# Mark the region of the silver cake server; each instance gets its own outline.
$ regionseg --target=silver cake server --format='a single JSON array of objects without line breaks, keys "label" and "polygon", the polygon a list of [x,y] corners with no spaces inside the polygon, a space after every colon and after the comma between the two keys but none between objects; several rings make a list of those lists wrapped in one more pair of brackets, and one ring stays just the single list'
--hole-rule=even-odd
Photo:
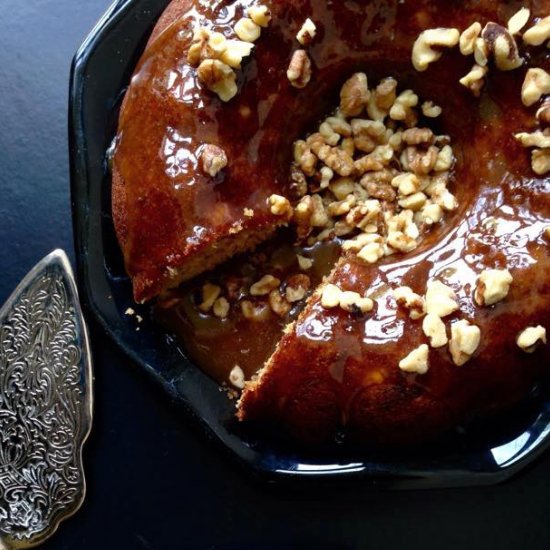
[{"label": "silver cake server", "polygon": [[85,481],[82,462],[82,448],[91,428],[92,416],[92,383],[91,358],[86,328],[78,300],[76,286],[68,258],[63,251],[57,250],[46,257],[26,276],[0,311],[0,550],[27,548],[39,544],[53,534],[62,520],[74,514],[82,504],[85,493]]}]

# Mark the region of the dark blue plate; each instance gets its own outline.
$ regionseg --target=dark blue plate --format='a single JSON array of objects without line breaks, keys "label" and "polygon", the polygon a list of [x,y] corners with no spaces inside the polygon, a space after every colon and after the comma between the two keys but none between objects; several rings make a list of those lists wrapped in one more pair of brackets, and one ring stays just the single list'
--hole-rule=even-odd
[{"label": "dark blue plate", "polygon": [[[164,387],[168,394],[187,409],[234,457],[267,480],[315,479],[363,479],[377,486],[408,487],[442,487],[496,483],[510,477],[535,459],[548,446],[550,426],[550,404],[547,390],[539,390],[527,403],[493,421],[470,427],[464,432],[452,434],[432,446],[391,453],[353,449],[341,445],[320,449],[301,449],[287,442],[275,439],[269,434],[272,430],[240,426],[234,419],[234,406],[220,390],[217,384],[189,361],[175,342],[151,322],[148,308],[133,304],[130,282],[125,274],[111,219],[110,182],[106,160],[106,152],[115,134],[120,99],[154,25],[169,0],[119,0],[109,9],[77,53],[72,68],[70,99],[70,143],[73,213],[79,282],[83,304],[98,320],[122,349]],[[124,313],[130,306],[145,319],[141,324]]]}]

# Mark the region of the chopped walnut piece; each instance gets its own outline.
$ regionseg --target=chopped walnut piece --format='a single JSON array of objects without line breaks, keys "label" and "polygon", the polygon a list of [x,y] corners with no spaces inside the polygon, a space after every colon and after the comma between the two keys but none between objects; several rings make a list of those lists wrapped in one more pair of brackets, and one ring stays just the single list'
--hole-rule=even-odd
[{"label": "chopped walnut piece", "polygon": [[417,248],[418,244],[415,238],[408,235],[400,231],[389,231],[387,238],[387,242],[389,246],[404,253],[411,252]]},{"label": "chopped walnut piece", "polygon": [[413,146],[427,144],[432,144],[434,140],[434,135],[432,130],[428,128],[412,128],[404,131],[402,135],[402,140],[408,145]]},{"label": "chopped walnut piece", "polygon": [[482,32],[482,37],[489,46],[489,51],[493,54],[496,66],[499,70],[506,71],[517,69],[524,63],[524,59],[520,57],[516,41],[508,29],[493,22],[489,22],[484,28]]},{"label": "chopped walnut piece", "polygon": [[308,17],[297,34],[296,38],[299,43],[305,46],[310,45],[316,36],[317,28],[314,22]]},{"label": "chopped walnut piece", "polygon": [[228,162],[227,156],[224,150],[218,146],[212,144],[208,144],[203,147],[200,157],[202,169],[205,174],[214,177],[227,166]]},{"label": "chopped walnut piece", "polygon": [[415,214],[415,221],[422,224],[431,225],[438,223],[443,217],[443,210],[439,205],[434,203],[428,200],[421,209],[420,211]]},{"label": "chopped walnut piece", "polygon": [[388,113],[395,101],[397,96],[396,92],[397,88],[397,81],[393,78],[384,78],[376,88],[373,96],[377,107],[381,110]]},{"label": "chopped walnut piece", "polygon": [[362,297],[358,292],[346,291],[340,294],[339,304],[341,308],[350,313],[367,313],[373,310],[374,306],[374,302],[370,298]]},{"label": "chopped walnut piece", "polygon": [[426,296],[426,310],[428,314],[433,314],[441,318],[443,318],[451,314],[459,309],[458,299],[453,289],[439,281],[435,280],[428,282]]},{"label": "chopped walnut piece", "polygon": [[485,77],[488,71],[487,67],[479,66],[481,65],[477,64],[472,67],[471,71],[460,80],[460,84],[469,89],[475,97],[480,97],[481,91],[485,84]]},{"label": "chopped walnut piece", "polygon": [[349,117],[359,116],[364,110],[370,97],[368,86],[367,76],[363,73],[355,73],[343,86],[340,93],[340,110],[343,115]]},{"label": "chopped walnut piece", "polygon": [[396,99],[390,110],[389,115],[392,120],[401,121],[406,121],[410,115],[412,108],[418,105],[419,97],[411,90],[404,90]]},{"label": "chopped walnut piece", "polygon": [[231,371],[229,375],[229,380],[232,385],[239,389],[244,389],[245,385],[245,376],[244,372],[240,366],[235,365]]},{"label": "chopped walnut piece", "polygon": [[384,246],[380,236],[377,242],[372,242],[363,246],[359,251],[356,256],[357,259],[362,261],[367,264],[373,264],[375,263],[384,256]]},{"label": "chopped walnut piece", "polygon": [[238,37],[243,41],[253,43],[260,37],[261,33],[261,27],[257,24],[251,19],[246,17],[239,20],[234,26],[234,30]]},{"label": "chopped walnut piece", "polygon": [[438,118],[442,113],[442,108],[436,105],[431,101],[427,101],[422,104],[421,108],[423,115],[429,118]]},{"label": "chopped walnut piece", "polygon": [[347,122],[344,118],[337,116],[329,117],[324,121],[330,125],[334,132],[338,133],[339,135],[344,137],[348,137],[352,135],[352,128],[351,124]]},{"label": "chopped walnut piece", "polygon": [[310,58],[305,50],[297,50],[293,53],[287,73],[287,77],[293,87],[300,89],[305,88],[310,82],[312,75],[312,66]]},{"label": "chopped walnut piece", "polygon": [[274,194],[269,197],[270,210],[273,215],[280,216],[285,216],[290,217],[292,214],[292,208],[288,199],[279,195]]},{"label": "chopped walnut piece", "polygon": [[250,294],[253,296],[264,296],[268,295],[271,291],[279,287],[281,283],[279,279],[271,275],[265,275],[264,277],[252,285],[250,289]]},{"label": "chopped walnut piece", "polygon": [[536,103],[545,94],[550,93],[550,75],[545,70],[538,68],[530,68],[527,72],[522,88],[521,95],[523,104],[528,107]]},{"label": "chopped walnut piece", "polygon": [[448,339],[445,325],[439,316],[433,314],[429,314],[424,318],[422,327],[424,334],[429,338],[431,347],[435,348],[439,348],[444,346],[448,343]]},{"label": "chopped walnut piece", "polygon": [[550,136],[543,132],[539,130],[531,133],[522,132],[514,135],[515,139],[525,147],[529,147],[550,148]]},{"label": "chopped walnut piece", "polygon": [[434,172],[446,172],[450,170],[455,160],[455,159],[452,147],[450,145],[446,145],[439,151],[438,155],[437,160],[434,166]]},{"label": "chopped walnut piece", "polygon": [[385,142],[386,129],[385,125],[379,121],[375,121],[359,119],[353,119],[351,122],[351,126],[354,139],[354,144],[356,149],[363,152],[370,153],[379,145]]},{"label": "chopped walnut piece", "polygon": [[197,70],[197,75],[200,81],[206,85],[208,89],[217,94],[222,101],[227,102],[231,100],[237,94],[238,88],[236,82],[236,75],[232,68],[228,65],[218,60],[208,59],[200,64]]},{"label": "chopped walnut piece", "polygon": [[287,280],[287,284],[285,292],[285,295],[288,302],[293,303],[297,302],[303,299],[311,286],[311,280],[307,275],[303,274],[297,274],[292,276]]},{"label": "chopped walnut piece", "polygon": [[254,217],[254,210],[249,208],[244,208],[243,213],[245,217],[249,217],[250,218]]},{"label": "chopped walnut piece", "polygon": [[527,44],[533,46],[538,46],[545,42],[546,40],[550,39],[550,15],[538,21],[535,25],[528,29],[523,35],[523,41]]},{"label": "chopped walnut piece", "polygon": [[332,309],[338,307],[340,303],[341,290],[337,286],[333,284],[327,284],[322,291],[321,302],[322,307],[326,309]]},{"label": "chopped walnut piece", "polygon": [[202,288],[202,302],[199,306],[200,311],[205,313],[209,312],[220,295],[222,290],[220,286],[209,283],[205,283]]},{"label": "chopped walnut piece", "polygon": [[272,16],[271,12],[267,6],[261,5],[253,6],[248,9],[247,13],[250,18],[255,24],[265,28],[269,26]]},{"label": "chopped walnut piece", "polygon": [[533,327],[529,327],[522,331],[519,335],[517,339],[517,345],[524,351],[528,353],[533,353],[536,349],[537,345],[540,343],[546,344],[547,342],[546,330],[543,326],[539,326]]},{"label": "chopped walnut piece", "polygon": [[422,375],[427,373],[429,369],[429,349],[426,344],[422,344],[399,362],[399,367],[403,372]]},{"label": "chopped walnut piece", "polygon": [[459,40],[459,45],[460,51],[462,55],[466,56],[470,55],[474,53],[474,47],[476,39],[480,36],[482,28],[481,24],[479,22],[475,22],[466,29],[466,30],[461,33]]},{"label": "chopped walnut piece", "polygon": [[480,37],[475,40],[474,45],[474,59],[477,65],[484,67],[488,65],[490,50],[489,43],[483,38]]},{"label": "chopped walnut piece", "polygon": [[404,153],[408,167],[417,175],[427,175],[434,169],[438,160],[439,150],[434,146],[430,146],[426,151],[415,147],[407,147]]},{"label": "chopped walnut piece", "polygon": [[380,235],[374,234],[369,234],[363,233],[358,235],[352,239],[343,242],[342,249],[345,251],[350,251],[357,252],[361,250],[365,245],[375,242],[380,243],[381,239]]},{"label": "chopped walnut piece", "polygon": [[285,317],[289,312],[292,306],[284,298],[278,288],[270,292],[269,297],[269,302],[270,306],[274,313],[280,317]]},{"label": "chopped walnut piece", "polygon": [[402,208],[406,210],[411,210],[415,212],[419,210],[426,204],[427,200],[427,196],[422,192],[418,192],[411,195],[407,196],[399,200],[398,204]]},{"label": "chopped walnut piece", "polygon": [[370,197],[388,202],[393,202],[396,198],[396,193],[391,184],[383,181],[376,177],[376,173],[365,175],[361,180],[361,184],[367,191]]},{"label": "chopped walnut piece", "polygon": [[529,8],[523,7],[510,18],[508,22],[507,27],[509,31],[512,35],[519,34],[521,31],[527,24],[529,20],[531,12],[530,12]]},{"label": "chopped walnut piece", "polygon": [[257,322],[265,321],[270,318],[270,307],[265,303],[254,303],[248,300],[243,300],[241,303],[241,310],[243,315],[245,319],[252,321]]},{"label": "chopped walnut piece", "polygon": [[421,185],[420,179],[416,175],[412,173],[403,173],[394,177],[391,182],[392,186],[398,189],[400,194],[405,196],[410,195],[416,193],[420,189]]},{"label": "chopped walnut piece", "polygon": [[328,152],[327,156],[323,159],[323,162],[336,173],[344,177],[349,176],[353,173],[355,166],[352,158],[343,150],[336,148],[331,148]]},{"label": "chopped walnut piece", "polygon": [[417,294],[409,287],[399,287],[393,291],[393,296],[399,306],[405,307],[410,311],[409,316],[414,320],[422,318],[425,314],[425,300],[421,296]]},{"label": "chopped walnut piece", "polygon": [[308,258],[305,257],[301,255],[297,255],[297,258],[300,269],[306,271],[312,268],[314,263],[312,259]]},{"label": "chopped walnut piece", "polygon": [[500,270],[490,269],[483,272],[478,279],[475,295],[475,300],[478,305],[483,306],[490,306],[504,299],[508,294],[511,285],[513,281],[513,277],[508,270]]},{"label": "chopped walnut piece", "polygon": [[460,34],[457,29],[445,28],[428,29],[421,33],[414,43],[412,54],[412,61],[414,66],[417,71],[425,71],[430,64],[438,60],[442,54],[441,48],[451,48],[459,44]]},{"label": "chopped walnut piece", "polygon": [[219,59],[226,64],[234,69],[240,69],[243,59],[251,54],[254,47],[254,45],[250,43],[239,40],[227,40],[225,50],[219,55]]},{"label": "chopped walnut piece", "polygon": [[451,339],[449,344],[449,348],[453,361],[457,366],[461,366],[470,360],[478,348],[481,340],[481,332],[479,327],[471,324],[466,320],[461,320],[451,325]]},{"label": "chopped walnut piece", "polygon": [[227,317],[229,313],[230,309],[230,305],[227,299],[223,297],[216,299],[213,305],[213,312],[215,316],[222,319]]},{"label": "chopped walnut piece", "polygon": [[550,126],[550,98],[546,98],[542,103],[542,104],[536,113],[536,117],[540,124],[544,126]]},{"label": "chopped walnut piece", "polygon": [[531,165],[534,172],[538,175],[544,175],[550,171],[550,149],[535,149],[532,153]]},{"label": "chopped walnut piece", "polygon": [[325,139],[325,143],[331,146],[336,146],[342,137],[335,131],[331,125],[324,121],[319,128],[319,132],[323,137]]}]

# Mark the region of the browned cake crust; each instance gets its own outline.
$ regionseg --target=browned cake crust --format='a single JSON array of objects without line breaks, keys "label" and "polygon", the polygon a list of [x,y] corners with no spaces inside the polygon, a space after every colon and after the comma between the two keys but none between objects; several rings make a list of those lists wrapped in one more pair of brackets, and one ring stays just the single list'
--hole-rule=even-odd
[{"label": "browned cake crust", "polygon": [[[124,256],[127,271],[132,279],[136,301],[143,302],[215,266],[238,253],[250,249],[270,236],[285,220],[270,213],[266,198],[285,186],[264,168],[267,160],[274,166],[284,162],[266,140],[257,144],[256,158],[247,159],[243,156],[240,163],[234,162],[229,170],[212,180],[199,169],[201,147],[209,143],[219,145],[230,154],[241,152],[241,144],[236,137],[239,128],[233,124],[240,107],[237,101],[218,116],[221,103],[217,97],[195,97],[190,101],[177,101],[157,78],[179,58],[185,61],[192,34],[192,19],[179,20],[194,3],[187,0],[175,0],[168,7],[155,27],[122,105],[119,126],[119,141],[113,160],[112,193],[112,209],[115,228]],[[196,122],[199,110],[218,122],[197,127]],[[181,30],[187,32],[187,37],[180,41],[173,38]],[[189,135],[191,140],[181,147],[177,140]],[[252,218],[244,215],[245,208],[254,211]],[[181,163],[176,153],[185,153],[186,157]],[[173,145],[173,158],[165,149]],[[258,101],[256,93],[247,102]],[[148,62],[156,66],[150,71]]]},{"label": "browned cake crust", "polygon": [[[390,257],[368,267],[345,255],[328,280],[343,290],[375,295],[375,310],[365,316],[323,307],[317,291],[296,323],[288,330],[257,381],[248,384],[238,405],[241,420],[270,420],[302,440],[327,440],[343,428],[358,439],[386,443],[406,443],[432,437],[472,416],[501,409],[524,398],[550,365],[549,346],[541,346],[531,355],[518,348],[515,338],[528,326],[550,326],[550,263],[545,229],[550,223],[550,188],[547,178],[534,176],[527,153],[513,138],[514,133],[533,127],[533,114],[520,103],[524,70],[492,73],[481,99],[476,99],[457,83],[471,68],[472,61],[453,50],[422,74],[411,68],[411,49],[418,34],[427,28],[448,27],[467,28],[473,21],[505,23],[518,7],[505,1],[387,0],[328,3],[324,0],[265,1],[273,13],[273,23],[257,43],[255,53],[239,77],[239,95],[226,105],[199,85],[190,67],[183,68],[191,38],[182,33],[192,21],[188,9],[198,9],[198,22],[223,26],[229,17],[234,22],[252,2],[225,1],[206,9],[201,1],[174,0],[158,23],[131,85],[121,113],[119,145],[113,163],[113,216],[137,300],[146,300],[265,238],[282,221],[270,212],[267,199],[273,193],[287,195],[292,143],[328,112],[342,83],[357,70],[365,71],[373,81],[391,75],[423,97],[433,99],[444,109],[439,130],[452,136],[458,158],[454,190],[461,207],[423,241],[422,246],[406,256]],[[422,296],[430,280],[442,280],[454,287],[461,309],[445,319],[448,328],[459,320],[467,320],[481,329],[481,343],[468,363],[459,367],[453,363],[447,346],[430,350],[430,368],[426,374],[404,373],[397,365],[410,352],[426,342],[421,321],[414,320],[392,300],[392,289],[406,285]],[[229,171],[213,183],[199,172],[196,159],[181,174],[167,176],[164,149],[167,128],[178,130],[169,151],[179,148],[192,156],[201,143],[217,143],[229,154]],[[285,77],[292,52],[298,48],[295,36],[307,16],[316,21],[318,37],[308,50],[313,63],[313,82],[303,90],[292,89]],[[482,270],[509,268],[515,280],[506,300],[491,307],[479,307],[474,300],[475,285]],[[534,16],[550,15],[550,1],[526,1]],[[550,64],[544,51],[532,51],[529,64],[550,70]],[[170,89],[158,85],[172,75],[175,83]],[[499,220],[500,230],[486,221],[491,215]],[[251,218],[241,214],[246,207],[255,211]]]}]

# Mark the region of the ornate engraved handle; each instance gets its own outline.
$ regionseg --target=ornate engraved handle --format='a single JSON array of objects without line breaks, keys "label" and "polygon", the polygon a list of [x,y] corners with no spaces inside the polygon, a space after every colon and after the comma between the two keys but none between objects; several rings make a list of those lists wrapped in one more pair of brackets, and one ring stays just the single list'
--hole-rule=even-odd
[{"label": "ornate engraved handle", "polygon": [[55,251],[40,262],[24,279],[0,311],[0,550],[31,547],[42,542],[54,532],[61,521],[75,513],[81,505],[85,494],[85,482],[82,463],[82,448],[90,430],[92,418],[92,386],[91,359],[86,329],[78,301],[77,292],[69,261],[63,251]]}]

